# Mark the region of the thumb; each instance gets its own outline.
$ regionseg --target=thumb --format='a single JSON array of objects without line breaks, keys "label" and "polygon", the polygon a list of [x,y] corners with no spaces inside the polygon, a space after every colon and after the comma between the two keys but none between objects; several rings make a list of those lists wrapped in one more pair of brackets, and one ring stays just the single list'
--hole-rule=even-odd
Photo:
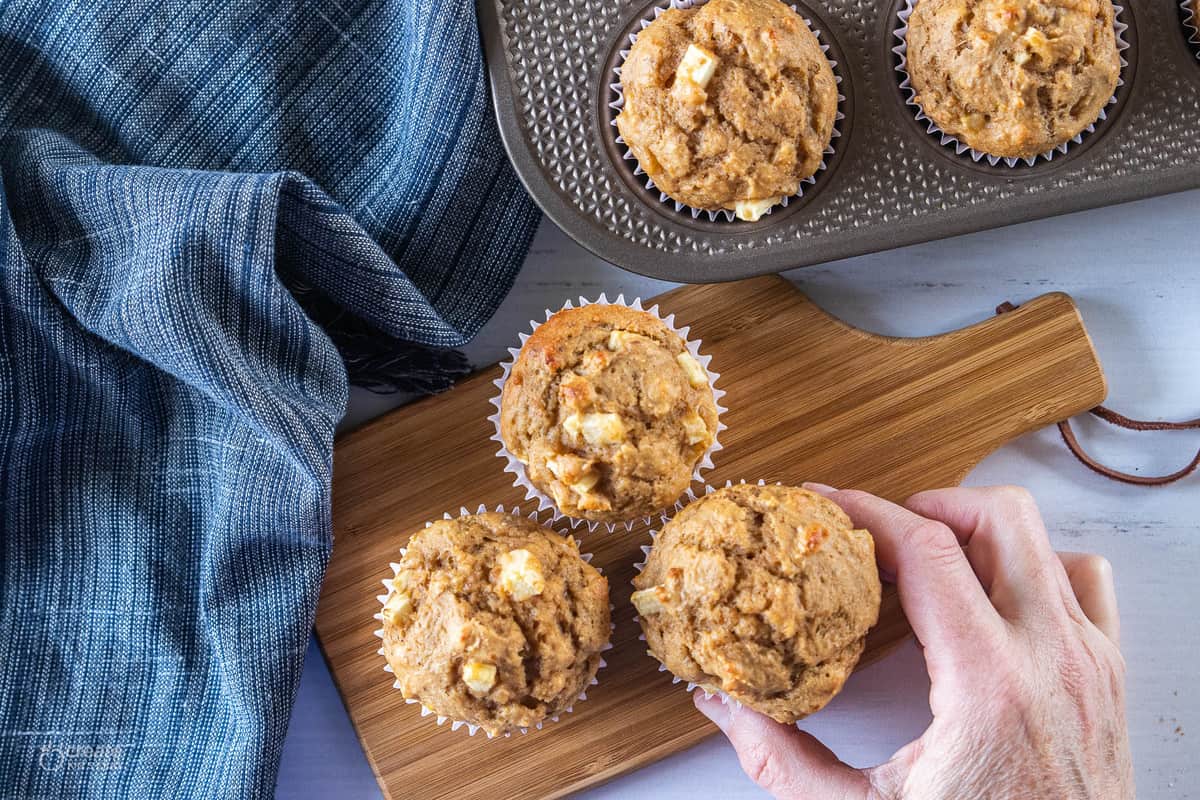
[{"label": "thumb", "polygon": [[862,772],[845,764],[814,737],[792,725],[784,725],[731,701],[724,702],[716,695],[706,698],[701,691],[692,695],[697,708],[721,729],[735,749],[742,769],[754,782],[780,800],[794,800],[800,798],[838,798],[842,800],[865,800],[869,795],[870,783]]}]

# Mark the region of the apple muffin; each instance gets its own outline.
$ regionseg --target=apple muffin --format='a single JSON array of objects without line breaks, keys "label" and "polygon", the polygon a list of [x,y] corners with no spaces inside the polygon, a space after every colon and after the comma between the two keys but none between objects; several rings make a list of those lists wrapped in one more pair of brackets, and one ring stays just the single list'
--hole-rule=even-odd
[{"label": "apple muffin", "polygon": [[755,220],[785,196],[796,194],[802,181],[816,173],[832,137],[837,113],[838,92],[832,67],[805,21],[781,0],[712,0],[686,9],[668,9],[640,32],[622,66],[620,78],[625,103],[615,119],[621,136],[643,170],[670,197],[693,208],[711,210],[730,209],[742,220]]},{"label": "apple muffin", "polygon": [[907,39],[908,71],[921,109],[938,127],[979,152],[1001,157],[1032,158],[1067,142],[1096,121],[1116,89],[1121,69],[1114,26],[1114,8],[1110,0],[918,0],[910,18]]},{"label": "apple muffin", "polygon": [[563,515],[611,523],[645,517],[673,504],[690,485],[695,469],[716,437],[718,413],[707,373],[677,334],[653,314],[619,305],[593,304],[556,313],[534,331],[521,348],[503,388],[500,412],[501,437],[506,448],[522,463],[532,484],[552,499]]},{"label": "apple muffin", "polygon": [[569,709],[595,677],[610,637],[610,609],[607,580],[582,558],[574,539],[561,536],[529,519],[510,514],[490,512],[437,521],[411,538],[382,606],[382,650],[403,695],[439,715],[481,727],[490,737],[529,727]]},{"label": "apple muffin", "polygon": [[865,530],[855,530],[845,512],[830,500],[800,488],[743,484],[718,490],[683,508],[660,532],[637,578],[633,598],[650,653],[675,675],[710,691],[719,691],[780,722],[792,723],[820,709],[839,691],[863,652],[867,632],[878,620],[881,592],[872,536]]}]

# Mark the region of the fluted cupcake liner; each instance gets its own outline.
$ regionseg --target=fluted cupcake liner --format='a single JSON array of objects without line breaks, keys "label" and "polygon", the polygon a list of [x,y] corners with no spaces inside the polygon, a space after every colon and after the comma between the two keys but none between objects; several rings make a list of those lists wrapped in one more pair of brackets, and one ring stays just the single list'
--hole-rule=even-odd
[{"label": "fluted cupcake liner", "polygon": [[[539,511],[551,510],[555,520],[565,519],[573,529],[584,523],[592,533],[601,525],[610,533],[620,527],[630,530],[636,522],[649,522],[653,515],[617,522],[600,522],[570,516],[560,511],[551,498],[537,488],[529,479],[524,463],[508,450],[501,434],[501,413],[503,390],[522,347],[535,330],[557,312],[547,309],[543,321],[530,320],[530,333],[519,333],[520,347],[508,349],[510,359],[501,363],[502,376],[492,382],[497,388],[497,394],[489,401],[496,411],[487,418],[494,425],[494,433],[490,438],[501,445],[496,455],[505,461],[504,471],[514,474],[513,486],[525,489],[525,499],[537,502]],[[626,303],[623,293],[611,301],[602,293],[596,301],[578,297],[578,308],[590,305],[617,305],[650,314],[660,321],[683,341],[687,350],[705,370],[718,416],[717,425],[712,442],[694,468],[692,482],[702,482],[702,471],[713,468],[713,455],[723,448],[719,440],[720,433],[727,428],[719,418],[728,410],[719,403],[726,393],[715,385],[720,375],[709,368],[711,356],[700,354],[701,340],[688,338],[689,326],[678,327],[675,323],[675,314],[662,316],[657,304],[645,309],[639,297]],[[566,310],[577,307],[569,300],[558,311]]]},{"label": "fluted cupcake liner", "polygon": [[[651,178],[644,171],[616,128],[616,119],[624,105],[624,94],[621,79],[621,70],[631,49],[625,48],[619,51],[619,58],[612,71],[613,80],[609,85],[617,97],[607,105],[616,112],[611,123],[614,131],[614,141],[620,145],[623,159],[634,162],[634,175],[645,176],[646,187],[652,190],[658,188]],[[835,152],[834,143],[842,136],[841,125],[845,118],[842,108],[846,99],[841,90],[843,81],[838,62],[828,56],[829,46],[824,40],[820,30],[814,28],[811,21],[801,15],[804,22],[815,36],[832,69],[838,89],[837,110],[831,139],[818,168],[817,173],[826,170],[829,159]],[[688,211],[694,220],[704,213],[711,222],[723,217],[727,221],[732,222],[737,219],[730,209],[713,210],[696,208],[677,201],[659,188],[660,202],[673,204],[676,212]],[[709,0],[670,0],[667,5],[652,7],[650,15],[640,20],[640,30],[644,29],[669,9],[687,9],[705,4]],[[790,200],[802,197],[805,185],[816,184],[816,173],[800,181],[799,189],[793,194],[785,197],[765,212],[764,216],[771,214],[777,208],[786,208]],[[629,35],[630,48],[636,42],[638,35],[637,31]],[[790,5],[790,9],[800,14],[796,6]]]},{"label": "fluted cupcake liner", "polygon": [[1193,53],[1197,59],[1200,59],[1200,13],[1196,13],[1200,5],[1200,0],[1181,0],[1180,5],[1183,24],[1188,35],[1188,42],[1192,45]]},{"label": "fluted cupcake liner", "polygon": [[[907,66],[907,46],[908,22],[918,0],[906,0],[904,7],[896,14],[900,25],[892,31],[899,44],[891,49],[899,57],[899,64],[894,68],[902,77],[900,87],[906,95],[905,102],[914,112],[916,121],[927,123],[926,130],[929,135],[937,137],[942,145],[953,146],[957,155],[968,155],[974,163],[984,160],[993,167],[1001,163],[1013,169],[1023,162],[1026,166],[1033,166],[1040,160],[1051,161],[1056,154],[1066,154],[1071,144],[1081,144],[1084,136],[1095,132],[1095,125],[1107,118],[1106,108],[1117,103],[1118,99],[1115,93],[1100,111],[1098,118],[1070,140],[1045,152],[1026,158],[996,156],[970,147],[954,136],[944,131],[927,115],[916,99],[917,90],[911,84],[911,78]],[[1123,76],[1128,64],[1123,54],[1129,47],[1123,36],[1129,26],[1120,19],[1124,6],[1114,4],[1114,28],[1121,71],[1118,77],[1117,88],[1125,85]]]},{"label": "fluted cupcake liner", "polygon": [[[453,732],[465,727],[470,736],[474,736],[481,729],[480,725],[439,714],[422,704],[421,717],[433,716],[438,727],[448,723]],[[532,728],[526,727],[496,735],[483,731],[487,738],[508,738],[515,733],[526,734],[531,730],[541,730],[546,723],[559,722],[561,715],[574,712],[574,703],[562,712],[537,723]],[[376,596],[382,607],[372,618],[382,623],[382,610],[394,589],[393,582],[402,566],[399,562],[390,562],[393,577],[381,580],[387,593]],[[457,517],[492,511],[521,516],[520,508],[516,507],[506,511],[505,506],[499,505],[492,509],[481,503],[473,513],[464,506],[459,508]],[[546,528],[557,533],[554,528],[555,517],[549,516],[542,520],[540,510],[524,515]],[[601,649],[600,653],[612,649],[611,634],[616,629],[611,619],[613,607],[610,602],[610,639]],[[376,652],[385,659],[383,672],[393,674],[392,668],[386,661],[386,650],[381,646]],[[593,554],[581,552],[580,556],[587,564],[593,560]],[[578,695],[575,703],[587,700],[587,690]],[[383,639],[384,631],[382,627],[373,632],[375,637]],[[416,698],[405,698],[405,704],[421,704]],[[601,656],[597,673],[608,665]],[[598,685],[598,675],[592,677],[588,687]],[[454,519],[455,515],[445,511],[441,519]],[[392,688],[401,689],[401,682],[395,678]],[[407,548],[399,548],[401,559],[406,554]],[[433,521],[426,521],[425,528],[431,527]],[[602,568],[594,567],[597,571],[603,574]]]}]

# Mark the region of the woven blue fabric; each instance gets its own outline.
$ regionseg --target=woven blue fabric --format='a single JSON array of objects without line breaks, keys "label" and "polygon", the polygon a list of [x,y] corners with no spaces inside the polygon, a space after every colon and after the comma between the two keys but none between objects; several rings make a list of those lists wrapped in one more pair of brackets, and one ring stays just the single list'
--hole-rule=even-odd
[{"label": "woven blue fabric", "polygon": [[333,310],[381,336],[427,345],[454,346],[471,337],[507,291],[532,234],[537,215],[504,159],[490,111],[472,0],[429,2],[126,0],[77,2],[6,0],[0,11],[0,797],[269,797],[330,545],[331,436],[347,400],[347,371],[336,345],[313,317]]}]

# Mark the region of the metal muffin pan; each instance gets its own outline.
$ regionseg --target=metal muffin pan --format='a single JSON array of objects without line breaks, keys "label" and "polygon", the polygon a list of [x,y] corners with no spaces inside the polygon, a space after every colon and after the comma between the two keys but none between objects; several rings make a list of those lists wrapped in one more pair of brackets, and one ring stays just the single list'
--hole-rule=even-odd
[{"label": "metal muffin pan", "polygon": [[808,0],[793,3],[821,31],[839,65],[844,116],[834,158],[801,197],[755,223],[699,220],[661,200],[623,157],[612,125],[612,68],[639,22],[667,1],[479,0],[479,16],[500,132],[520,179],[547,215],[581,245],[618,266],[656,278],[689,282],[732,280],[1079,210],[1200,187],[1200,66],[1176,5],[1166,0],[1124,0],[1121,20],[1128,25],[1122,87],[1094,132],[1049,162],[1011,167],[973,161],[926,132],[903,97],[893,34],[903,0]]}]

